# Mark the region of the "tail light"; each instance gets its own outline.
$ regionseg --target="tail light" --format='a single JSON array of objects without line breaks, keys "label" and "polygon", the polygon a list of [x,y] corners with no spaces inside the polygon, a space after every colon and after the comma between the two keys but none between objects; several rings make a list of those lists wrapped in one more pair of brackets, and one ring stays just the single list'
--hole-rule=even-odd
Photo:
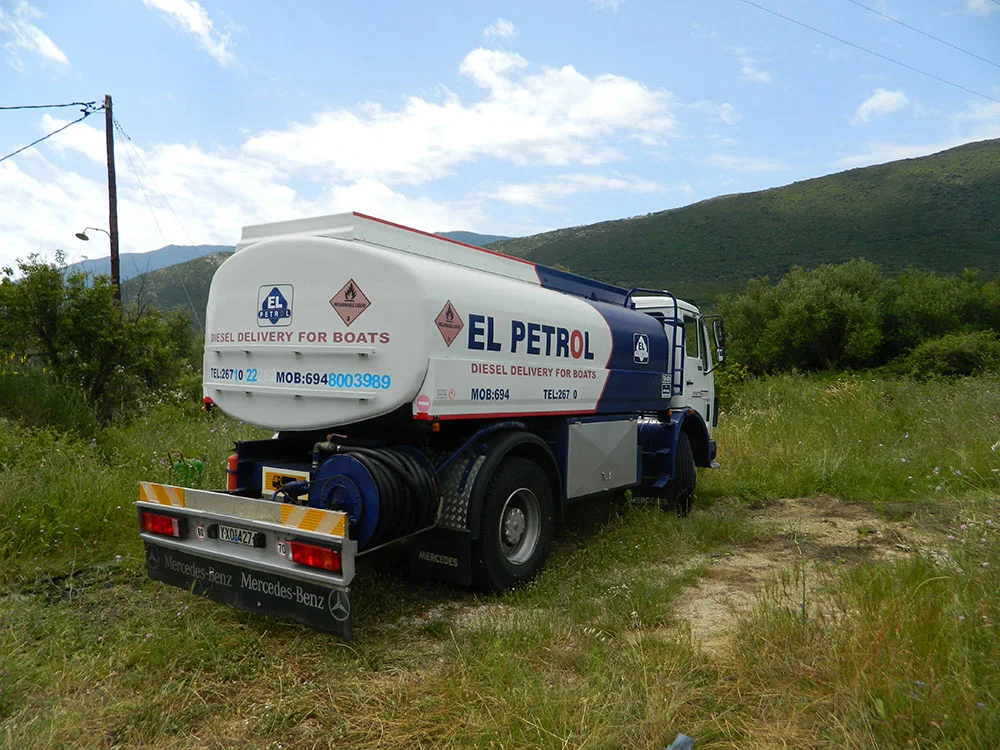
[{"label": "tail light", "polygon": [[227,489],[231,491],[238,489],[238,454],[234,453],[227,457]]},{"label": "tail light", "polygon": [[142,530],[147,532],[180,538],[186,533],[186,525],[183,520],[170,516],[143,511],[140,514],[140,522]]},{"label": "tail light", "polygon": [[298,564],[310,567],[317,568],[337,573],[341,572],[341,555],[339,551],[328,548],[296,541],[290,541],[291,560]]}]

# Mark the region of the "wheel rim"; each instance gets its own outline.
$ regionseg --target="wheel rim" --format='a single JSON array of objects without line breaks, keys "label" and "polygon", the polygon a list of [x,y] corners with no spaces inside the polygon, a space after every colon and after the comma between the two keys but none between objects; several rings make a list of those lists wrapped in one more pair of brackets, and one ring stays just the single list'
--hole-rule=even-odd
[{"label": "wheel rim", "polygon": [[498,532],[501,551],[505,559],[511,564],[518,565],[523,564],[531,558],[538,544],[541,529],[540,520],[540,506],[537,496],[529,488],[520,488],[513,491],[507,499],[501,512]]}]

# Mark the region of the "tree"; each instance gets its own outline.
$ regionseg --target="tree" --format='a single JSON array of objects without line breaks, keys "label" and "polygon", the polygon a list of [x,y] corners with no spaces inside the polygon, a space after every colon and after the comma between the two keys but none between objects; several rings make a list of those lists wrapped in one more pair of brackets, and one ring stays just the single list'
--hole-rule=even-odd
[{"label": "tree", "polygon": [[67,274],[60,255],[55,263],[47,263],[34,255],[17,262],[18,274],[10,267],[4,268],[0,287],[0,347],[37,367],[46,369],[59,379],[79,388],[102,420],[106,421],[137,403],[144,395],[170,384],[191,368],[190,359],[194,334],[186,318],[180,314],[165,316],[154,309],[135,304],[123,309],[115,298],[113,286],[107,276],[90,277],[80,272]]}]

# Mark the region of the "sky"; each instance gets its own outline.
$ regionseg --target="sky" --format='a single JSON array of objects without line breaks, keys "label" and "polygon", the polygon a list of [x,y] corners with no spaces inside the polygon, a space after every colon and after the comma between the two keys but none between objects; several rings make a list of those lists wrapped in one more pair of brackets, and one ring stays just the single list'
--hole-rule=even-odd
[{"label": "sky", "polygon": [[[1000,0],[528,0],[441,2],[196,0],[0,0],[0,107],[97,101],[113,96],[121,252],[145,252],[170,244],[235,244],[244,225],[355,210],[429,231],[463,230],[516,236],[664,210],[731,193],[752,191],[1000,136]],[[87,244],[73,236],[86,226],[109,229],[104,111],[98,112],[0,164],[0,267],[37,253],[50,260],[61,249],[69,261],[108,255],[107,237],[96,231]],[[48,109],[0,109],[0,158],[82,116],[80,106]]]}]

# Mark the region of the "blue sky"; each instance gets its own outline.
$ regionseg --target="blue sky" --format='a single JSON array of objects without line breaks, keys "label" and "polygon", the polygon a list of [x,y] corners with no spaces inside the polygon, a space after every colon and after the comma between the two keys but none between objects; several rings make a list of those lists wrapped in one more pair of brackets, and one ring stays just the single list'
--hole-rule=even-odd
[{"label": "blue sky", "polygon": [[[703,0],[697,3],[638,0],[562,0],[490,2],[260,2],[245,0],[102,0],[89,2],[0,0],[0,106],[114,99],[114,115],[131,142],[116,134],[121,250],[141,253],[168,244],[235,243],[244,224],[355,210],[433,231],[462,230],[517,235],[664,210],[724,194],[762,189],[860,166],[939,151],[964,142],[1000,137],[1000,0],[753,0],[756,4],[921,71],[916,72],[762,10],[745,0]],[[0,265],[37,251],[50,258],[61,247],[71,260],[108,254],[102,234],[86,246],[72,236],[84,226],[108,227],[102,112],[0,165]],[[74,109],[0,111],[0,157],[78,117]]]}]

